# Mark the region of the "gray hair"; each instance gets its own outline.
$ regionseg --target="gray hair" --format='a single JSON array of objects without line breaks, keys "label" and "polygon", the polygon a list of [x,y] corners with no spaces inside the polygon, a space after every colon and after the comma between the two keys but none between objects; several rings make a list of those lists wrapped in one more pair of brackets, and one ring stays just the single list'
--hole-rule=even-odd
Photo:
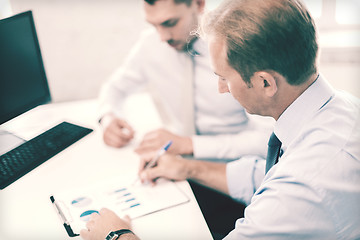
[{"label": "gray hair", "polygon": [[286,78],[289,84],[294,85],[299,85],[306,81],[310,76],[317,72],[317,68],[316,64],[318,52],[318,48],[315,24],[310,14],[303,4],[298,0],[226,0],[219,7],[204,15],[200,28],[200,36],[212,35],[218,37],[225,41],[227,49],[227,57],[228,64],[238,72],[246,83],[250,84],[250,79],[256,71],[273,71],[277,72]]}]

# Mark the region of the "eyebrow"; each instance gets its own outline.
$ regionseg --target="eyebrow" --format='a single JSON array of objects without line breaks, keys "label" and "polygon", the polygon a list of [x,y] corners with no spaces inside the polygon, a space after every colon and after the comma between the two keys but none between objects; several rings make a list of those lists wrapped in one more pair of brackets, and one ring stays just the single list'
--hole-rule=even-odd
[{"label": "eyebrow", "polygon": [[220,77],[223,77],[221,75],[215,72],[214,73],[214,74]]},{"label": "eyebrow", "polygon": [[[171,24],[173,22],[179,21],[179,18],[173,18],[166,20],[158,24],[160,25],[165,26]],[[149,21],[147,18],[146,20],[147,22],[153,25],[158,25],[156,24],[155,23],[150,21]]]}]

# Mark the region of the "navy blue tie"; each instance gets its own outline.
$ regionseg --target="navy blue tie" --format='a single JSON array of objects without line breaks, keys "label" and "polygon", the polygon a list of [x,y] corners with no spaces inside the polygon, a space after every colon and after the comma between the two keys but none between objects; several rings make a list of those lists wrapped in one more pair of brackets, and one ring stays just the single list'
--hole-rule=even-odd
[{"label": "navy blue tie", "polygon": [[266,169],[265,173],[267,173],[273,165],[275,165],[278,161],[278,159],[280,155],[280,151],[282,143],[281,142],[273,132],[268,143],[268,151],[266,161]]}]

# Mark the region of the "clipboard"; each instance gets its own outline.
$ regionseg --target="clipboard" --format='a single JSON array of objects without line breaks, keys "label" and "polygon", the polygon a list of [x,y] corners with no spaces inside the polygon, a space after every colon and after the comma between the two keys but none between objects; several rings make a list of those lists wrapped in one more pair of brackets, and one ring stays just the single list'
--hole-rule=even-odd
[{"label": "clipboard", "polygon": [[148,184],[141,184],[140,182],[135,185],[131,184],[124,185],[115,179],[111,179],[87,188],[81,189],[72,189],[65,192],[61,192],[50,196],[50,200],[54,207],[56,213],[59,217],[67,233],[71,237],[79,236],[80,230],[86,228],[86,223],[90,218],[90,214],[98,212],[102,208],[107,208],[113,211],[121,217],[127,215],[132,219],[134,219],[186,203],[190,200],[178,187],[174,182],[163,179],[158,179],[155,186]]},{"label": "clipboard", "polygon": [[75,233],[74,233],[68,221],[64,215],[61,209],[56,202],[54,197],[52,196],[50,196],[50,199],[52,203],[55,208],[56,211],[60,218],[63,223],[63,225],[67,233],[70,237],[75,237],[80,235]]}]

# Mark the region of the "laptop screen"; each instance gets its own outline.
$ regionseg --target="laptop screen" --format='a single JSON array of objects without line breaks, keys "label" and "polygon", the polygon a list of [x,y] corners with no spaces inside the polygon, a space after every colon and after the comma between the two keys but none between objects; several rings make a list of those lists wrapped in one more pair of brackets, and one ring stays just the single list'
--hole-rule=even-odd
[{"label": "laptop screen", "polygon": [[5,122],[39,105],[51,101],[50,93],[40,50],[40,48],[31,11],[22,13],[18,14],[11,17],[0,20],[0,124]]}]

